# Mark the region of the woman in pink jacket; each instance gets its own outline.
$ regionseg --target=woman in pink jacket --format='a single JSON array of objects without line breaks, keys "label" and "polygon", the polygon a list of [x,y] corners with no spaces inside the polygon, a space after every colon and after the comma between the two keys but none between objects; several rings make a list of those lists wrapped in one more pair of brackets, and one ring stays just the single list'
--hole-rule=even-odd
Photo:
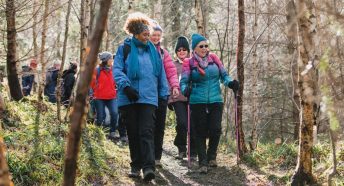
[{"label": "woman in pink jacket", "polygon": [[[178,79],[177,70],[170,55],[169,54],[166,49],[161,48],[160,42],[162,37],[162,33],[163,31],[161,27],[156,23],[153,27],[153,32],[150,37],[151,42],[156,46],[157,51],[158,51],[163,62],[164,68],[170,89],[172,92],[171,96],[176,98],[179,94],[179,84]],[[156,113],[155,134],[154,138],[155,158],[155,164],[157,167],[161,167],[160,161],[162,154],[162,149],[166,118],[167,106],[168,98],[166,97],[164,98],[159,98],[158,107],[155,113]]]}]

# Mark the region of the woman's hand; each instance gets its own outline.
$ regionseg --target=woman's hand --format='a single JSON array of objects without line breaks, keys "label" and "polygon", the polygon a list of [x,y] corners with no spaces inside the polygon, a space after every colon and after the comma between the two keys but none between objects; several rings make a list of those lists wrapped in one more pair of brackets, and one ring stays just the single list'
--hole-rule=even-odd
[{"label": "woman's hand", "polygon": [[172,94],[173,98],[177,98],[179,95],[179,89],[175,87],[175,88],[172,89]]}]

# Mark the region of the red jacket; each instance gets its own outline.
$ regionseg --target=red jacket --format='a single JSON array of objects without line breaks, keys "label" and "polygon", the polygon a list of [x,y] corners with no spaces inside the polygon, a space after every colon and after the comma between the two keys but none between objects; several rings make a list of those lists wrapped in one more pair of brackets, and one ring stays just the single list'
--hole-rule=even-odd
[{"label": "red jacket", "polygon": [[103,99],[107,100],[114,99],[117,97],[116,87],[116,83],[113,77],[112,71],[112,67],[108,67],[110,68],[106,70],[101,67],[97,67],[100,68],[100,71],[97,79],[97,73],[98,69],[95,69],[92,77],[91,88],[93,89],[93,93],[94,99]]}]

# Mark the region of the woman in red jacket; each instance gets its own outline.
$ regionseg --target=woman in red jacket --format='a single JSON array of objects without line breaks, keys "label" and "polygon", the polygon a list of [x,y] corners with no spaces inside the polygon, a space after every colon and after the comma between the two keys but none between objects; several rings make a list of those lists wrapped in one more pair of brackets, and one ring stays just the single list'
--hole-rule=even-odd
[{"label": "woman in red jacket", "polygon": [[99,66],[96,69],[93,75],[93,78],[91,83],[91,87],[93,91],[93,97],[95,102],[96,114],[96,121],[95,121],[98,126],[104,125],[106,116],[105,111],[105,105],[108,109],[110,114],[110,137],[114,137],[115,133],[116,125],[117,125],[118,109],[116,99],[117,95],[116,90],[116,84],[113,75],[112,71],[113,55],[109,52],[103,52],[99,54],[99,58],[101,62]]}]

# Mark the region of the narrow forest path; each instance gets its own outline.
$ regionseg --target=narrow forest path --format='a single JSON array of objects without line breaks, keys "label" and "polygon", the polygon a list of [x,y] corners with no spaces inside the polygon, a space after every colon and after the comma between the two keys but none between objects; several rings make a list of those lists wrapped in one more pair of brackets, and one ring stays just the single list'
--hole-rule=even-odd
[{"label": "narrow forest path", "polygon": [[[187,159],[179,160],[175,158],[177,155],[177,148],[173,145],[174,133],[174,129],[170,128],[166,128],[163,148],[164,148],[163,154],[161,162],[163,166],[161,168],[157,168],[155,180],[149,183],[144,182],[142,179],[126,179],[127,182],[121,184],[138,185],[229,185],[237,186],[244,185],[270,185],[267,180],[266,176],[257,172],[242,164],[238,166],[236,164],[236,158],[235,154],[225,154],[219,151],[217,160],[218,164],[218,168],[210,168],[207,174],[200,174],[198,171],[198,166],[197,162],[193,162],[190,169],[187,168]],[[127,169],[126,171],[122,171],[123,175],[121,176],[127,176]]]}]

